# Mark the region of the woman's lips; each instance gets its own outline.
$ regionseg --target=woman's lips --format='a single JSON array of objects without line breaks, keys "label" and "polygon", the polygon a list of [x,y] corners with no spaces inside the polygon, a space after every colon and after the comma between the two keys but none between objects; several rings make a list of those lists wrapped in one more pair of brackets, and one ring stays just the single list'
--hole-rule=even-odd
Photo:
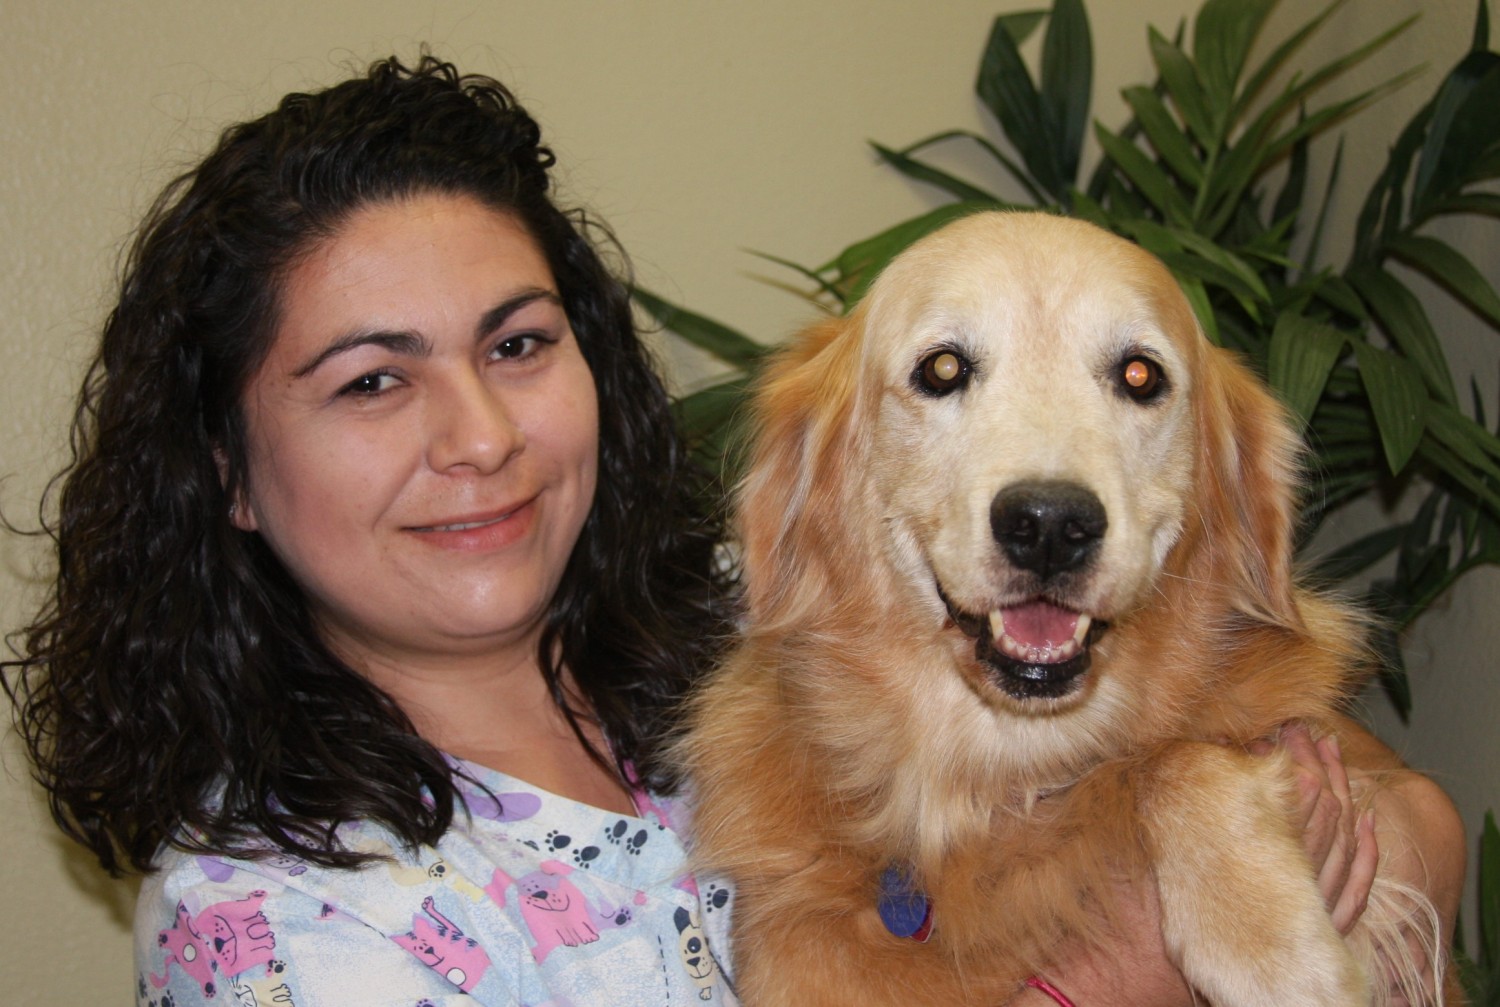
[{"label": "woman's lips", "polygon": [[516,507],[474,515],[457,516],[431,525],[407,527],[407,531],[417,536],[425,542],[443,548],[459,551],[485,551],[504,547],[525,536],[533,523],[537,499],[533,497]]}]

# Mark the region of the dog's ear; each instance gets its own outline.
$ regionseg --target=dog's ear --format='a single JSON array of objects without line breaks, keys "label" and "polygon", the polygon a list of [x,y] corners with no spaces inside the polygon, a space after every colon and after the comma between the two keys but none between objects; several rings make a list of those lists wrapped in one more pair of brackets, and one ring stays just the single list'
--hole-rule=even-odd
[{"label": "dog's ear", "polygon": [[863,312],[827,320],[802,332],[770,361],[758,385],[754,402],[755,436],[749,468],[736,496],[737,529],[741,540],[749,609],[762,625],[792,613],[788,607],[809,604],[826,584],[828,551],[849,538],[833,525],[849,518],[843,501],[852,461],[859,362],[859,333]]},{"label": "dog's ear", "polygon": [[1280,626],[1301,627],[1294,591],[1292,558],[1301,444],[1283,407],[1266,386],[1228,351],[1216,347],[1206,347],[1201,385],[1195,403],[1200,438],[1197,499],[1204,524],[1204,545],[1217,577],[1226,577],[1235,587],[1234,605],[1246,614]]}]

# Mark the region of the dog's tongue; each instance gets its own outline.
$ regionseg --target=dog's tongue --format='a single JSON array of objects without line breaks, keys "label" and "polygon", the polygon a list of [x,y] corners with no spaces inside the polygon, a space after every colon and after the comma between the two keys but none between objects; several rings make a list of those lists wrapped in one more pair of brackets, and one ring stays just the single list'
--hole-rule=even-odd
[{"label": "dog's tongue", "polygon": [[997,648],[1017,658],[1035,663],[1049,663],[1069,659],[1078,653],[1091,621],[1088,616],[1042,601],[1036,601],[994,611],[990,615],[991,630]]}]

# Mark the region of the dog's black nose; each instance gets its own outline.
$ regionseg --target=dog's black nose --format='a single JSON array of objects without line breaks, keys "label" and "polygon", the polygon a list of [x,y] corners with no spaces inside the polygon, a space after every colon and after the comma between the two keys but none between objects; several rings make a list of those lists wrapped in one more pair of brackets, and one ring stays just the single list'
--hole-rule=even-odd
[{"label": "dog's black nose", "polygon": [[1045,581],[1055,575],[1077,569],[1088,562],[1096,551],[1108,525],[1105,508],[1092,492],[1074,483],[1054,481],[1031,481],[1012,485],[999,492],[992,501],[990,519],[993,535],[1007,556],[1016,566],[1034,572]]}]

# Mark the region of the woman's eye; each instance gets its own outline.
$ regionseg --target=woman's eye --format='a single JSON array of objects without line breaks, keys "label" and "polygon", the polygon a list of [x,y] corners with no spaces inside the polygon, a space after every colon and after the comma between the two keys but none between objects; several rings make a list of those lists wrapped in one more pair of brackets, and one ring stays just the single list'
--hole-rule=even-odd
[{"label": "woman's eye", "polygon": [[1123,363],[1119,372],[1120,386],[1126,394],[1137,401],[1145,402],[1157,397],[1165,389],[1165,375],[1160,363],[1148,357],[1138,355],[1127,358]]},{"label": "woman's eye", "polygon": [[497,343],[492,353],[495,358],[502,359],[520,359],[534,354],[544,341],[540,336],[530,333],[511,336]]},{"label": "woman's eye", "polygon": [[392,372],[382,369],[363,374],[341,388],[338,394],[350,396],[373,396],[388,391],[396,386],[398,379]]},{"label": "woman's eye", "polygon": [[973,365],[966,357],[952,349],[943,349],[932,353],[920,361],[913,375],[913,381],[918,390],[933,396],[943,396],[965,387],[972,375]]}]

